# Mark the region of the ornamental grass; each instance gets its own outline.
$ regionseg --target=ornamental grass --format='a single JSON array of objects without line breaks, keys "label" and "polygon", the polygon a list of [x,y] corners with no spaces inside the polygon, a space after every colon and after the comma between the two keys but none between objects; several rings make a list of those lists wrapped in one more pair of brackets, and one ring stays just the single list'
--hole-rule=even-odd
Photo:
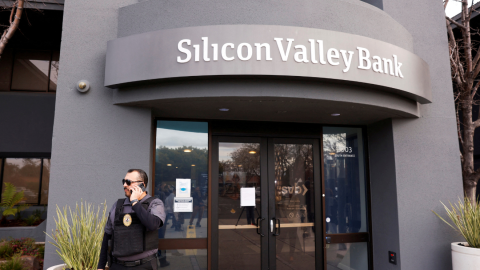
[{"label": "ornamental grass", "polygon": [[446,205],[442,203],[446,211],[448,216],[452,223],[449,222],[433,211],[432,212],[436,215],[443,221],[464,237],[467,242],[469,247],[480,248],[480,203],[473,205],[468,197],[464,199],[459,199],[458,204],[454,204],[450,203],[451,210]]},{"label": "ornamental grass", "polygon": [[67,268],[75,270],[84,270],[97,269],[102,241],[103,240],[104,228],[107,220],[106,213],[107,208],[106,203],[103,203],[103,210],[100,214],[101,206],[95,211],[94,207],[86,202],[81,202],[79,206],[77,202],[75,211],[72,211],[69,207],[65,206],[62,212],[57,204],[57,219],[54,219],[56,224],[56,230],[52,232],[51,236],[47,234],[54,242],[49,242],[57,248],[57,252],[65,264]]}]

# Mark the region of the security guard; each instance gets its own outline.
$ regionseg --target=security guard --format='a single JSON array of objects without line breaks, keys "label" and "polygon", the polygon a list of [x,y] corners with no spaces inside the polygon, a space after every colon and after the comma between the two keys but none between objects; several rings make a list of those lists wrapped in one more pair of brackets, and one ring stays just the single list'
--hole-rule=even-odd
[{"label": "security guard", "polygon": [[142,169],[130,169],[122,181],[126,199],[119,199],[112,207],[105,227],[105,231],[98,265],[98,269],[105,269],[107,258],[108,240],[112,239],[111,250],[111,256],[112,260],[110,270],[157,270],[158,230],[162,226],[165,219],[165,215],[164,206],[162,201],[147,194],[146,189],[148,182],[147,174]]}]

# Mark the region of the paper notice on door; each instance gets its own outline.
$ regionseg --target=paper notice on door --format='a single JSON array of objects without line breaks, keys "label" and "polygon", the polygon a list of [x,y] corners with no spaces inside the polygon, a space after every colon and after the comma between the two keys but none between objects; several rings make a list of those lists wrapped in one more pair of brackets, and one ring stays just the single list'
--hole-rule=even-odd
[{"label": "paper notice on door", "polygon": [[181,198],[175,197],[174,200],[174,212],[192,212],[193,210],[193,199],[192,197],[186,198]]},{"label": "paper notice on door", "polygon": [[184,198],[191,197],[191,179],[185,179],[177,178],[176,181],[176,197],[182,197]]},{"label": "paper notice on door", "polygon": [[241,207],[251,206],[255,206],[255,188],[253,187],[249,187],[247,188],[241,188],[240,191],[240,199]]}]

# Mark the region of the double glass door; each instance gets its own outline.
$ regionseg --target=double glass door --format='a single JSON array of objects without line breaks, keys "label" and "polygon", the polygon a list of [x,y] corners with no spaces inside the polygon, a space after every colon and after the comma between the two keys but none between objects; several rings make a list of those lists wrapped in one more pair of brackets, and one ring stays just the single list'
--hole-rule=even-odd
[{"label": "double glass door", "polygon": [[320,180],[320,148],[318,139],[293,139],[237,137],[214,137],[212,143],[212,227],[212,269],[323,269],[323,228],[320,216],[321,203]]}]

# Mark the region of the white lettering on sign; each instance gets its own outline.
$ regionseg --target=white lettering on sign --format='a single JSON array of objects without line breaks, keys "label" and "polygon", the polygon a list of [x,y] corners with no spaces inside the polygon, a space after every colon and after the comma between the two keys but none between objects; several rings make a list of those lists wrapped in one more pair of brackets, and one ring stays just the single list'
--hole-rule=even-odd
[{"label": "white lettering on sign", "polygon": [[[332,66],[340,66],[343,61],[342,70],[345,73],[351,70],[352,60],[356,52],[342,49],[330,48],[325,52],[323,40],[308,39],[309,47],[301,44],[294,45],[295,39],[289,38],[273,38],[275,42],[282,61],[286,62],[290,59],[290,54],[293,50],[293,60],[298,63],[310,63],[324,65],[328,64]],[[273,61],[270,44],[266,43],[254,43],[253,46],[248,43],[240,43],[236,48],[234,43],[226,43],[221,46],[220,56],[224,61],[232,61],[236,59],[243,61],[248,61],[254,59],[258,61]],[[357,47],[358,55],[358,64],[357,69],[368,70],[372,69],[375,73],[386,74],[396,77],[404,78],[401,70],[402,64],[394,54],[390,57],[371,56],[370,52],[367,48]],[[218,61],[219,57],[219,44],[211,44],[212,50],[210,50],[209,41],[208,37],[202,37],[202,51],[199,44],[191,44],[191,39],[181,39],[178,44],[178,49],[183,55],[177,57],[177,63],[188,63],[192,58],[191,46],[193,49],[194,61],[199,62],[201,58],[205,62],[211,62],[209,55],[211,51],[213,61]],[[252,57],[255,52],[256,56]]]}]

